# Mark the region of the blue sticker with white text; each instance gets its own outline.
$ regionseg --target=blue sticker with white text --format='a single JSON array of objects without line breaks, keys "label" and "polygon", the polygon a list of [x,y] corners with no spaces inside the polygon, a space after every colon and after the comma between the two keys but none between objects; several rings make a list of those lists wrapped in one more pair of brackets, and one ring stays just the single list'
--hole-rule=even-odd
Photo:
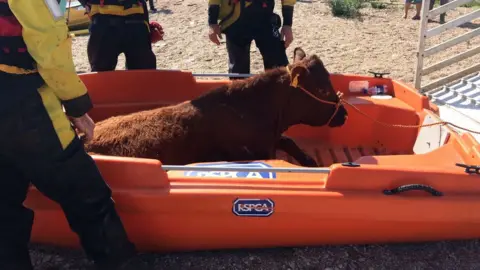
[{"label": "blue sticker with white text", "polygon": [[[272,172],[238,171],[185,171],[183,176],[196,177],[208,177],[231,178],[240,178],[263,179],[276,179],[276,173]],[[273,168],[270,165],[262,162],[247,162],[243,163],[231,162],[227,162],[223,163],[207,163],[195,164],[192,166],[199,166],[197,167],[205,166],[222,168],[222,167],[245,168]]]}]

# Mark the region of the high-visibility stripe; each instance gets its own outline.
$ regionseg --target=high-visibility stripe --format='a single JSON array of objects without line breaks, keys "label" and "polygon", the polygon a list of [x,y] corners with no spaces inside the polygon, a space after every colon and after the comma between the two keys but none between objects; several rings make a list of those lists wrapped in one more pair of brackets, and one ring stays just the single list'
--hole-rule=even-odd
[{"label": "high-visibility stripe", "polygon": [[0,71],[7,73],[14,74],[25,74],[23,75],[36,73],[39,72],[35,69],[32,70],[20,68],[20,67],[13,66],[2,64],[0,64]]},{"label": "high-visibility stripe", "polygon": [[97,14],[110,15],[123,16],[127,16],[137,14],[144,14],[144,11],[143,6],[133,5],[132,8],[126,9],[122,6],[112,5],[92,5],[90,11],[89,16],[93,16]]},{"label": "high-visibility stripe", "polygon": [[63,110],[62,104],[50,87],[47,85],[45,85],[38,89],[38,90],[45,108],[49,116],[52,123],[57,136],[61,144],[64,150],[71,142],[74,138],[75,134],[70,122]]},{"label": "high-visibility stripe", "polygon": [[132,5],[142,5],[142,3],[146,0],[137,0],[139,1],[133,0],[88,0],[88,4],[93,5],[115,5],[125,7],[127,4],[127,6]]}]

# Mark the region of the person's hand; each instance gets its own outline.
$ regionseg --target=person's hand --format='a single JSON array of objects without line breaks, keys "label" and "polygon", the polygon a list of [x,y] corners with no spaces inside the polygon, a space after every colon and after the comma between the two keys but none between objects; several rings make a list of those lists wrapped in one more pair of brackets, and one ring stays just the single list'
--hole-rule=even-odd
[{"label": "person's hand", "polygon": [[70,120],[74,126],[79,132],[84,134],[85,142],[87,142],[93,139],[94,133],[95,124],[93,120],[90,118],[88,114],[84,114],[83,116],[77,118],[73,117],[70,117]]},{"label": "person's hand", "polygon": [[91,17],[90,13],[91,9],[90,5],[86,4],[88,5],[83,6],[85,7],[85,10],[84,15],[87,15],[91,21]]},{"label": "person's hand", "polygon": [[209,25],[209,31],[208,35],[210,40],[217,45],[220,45],[220,43],[219,39],[222,39],[221,30],[219,25],[217,24],[213,24],[215,25]]},{"label": "person's hand", "polygon": [[284,25],[281,30],[281,37],[283,41],[284,39],[285,44],[285,48],[288,48],[292,42],[293,40],[293,35],[291,26]]}]

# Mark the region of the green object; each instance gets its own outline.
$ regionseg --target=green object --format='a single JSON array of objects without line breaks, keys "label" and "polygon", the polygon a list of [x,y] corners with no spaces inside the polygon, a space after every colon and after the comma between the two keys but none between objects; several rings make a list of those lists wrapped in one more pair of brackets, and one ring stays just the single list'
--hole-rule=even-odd
[{"label": "green object", "polygon": [[66,8],[67,0],[60,0],[59,3],[60,8],[63,14],[65,14],[66,10]]}]

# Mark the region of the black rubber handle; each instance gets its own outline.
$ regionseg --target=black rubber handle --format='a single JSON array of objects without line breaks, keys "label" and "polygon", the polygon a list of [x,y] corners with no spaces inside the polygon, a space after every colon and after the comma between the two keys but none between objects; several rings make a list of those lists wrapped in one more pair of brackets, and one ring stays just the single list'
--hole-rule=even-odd
[{"label": "black rubber handle", "polygon": [[433,196],[443,196],[443,193],[437,190],[430,186],[421,184],[409,184],[407,185],[403,185],[399,187],[389,190],[385,190],[382,192],[386,195],[392,195],[397,194],[403,192],[414,190],[422,190],[428,192]]},{"label": "black rubber handle", "polygon": [[374,75],[375,78],[383,78],[384,75],[387,75],[391,73],[389,72],[377,72],[370,70],[368,72]]},{"label": "black rubber handle", "polygon": [[458,163],[456,163],[456,167],[457,166],[464,168],[465,168],[465,173],[472,174],[474,173],[478,175],[479,173],[480,175],[480,166],[474,165],[469,165]]}]

